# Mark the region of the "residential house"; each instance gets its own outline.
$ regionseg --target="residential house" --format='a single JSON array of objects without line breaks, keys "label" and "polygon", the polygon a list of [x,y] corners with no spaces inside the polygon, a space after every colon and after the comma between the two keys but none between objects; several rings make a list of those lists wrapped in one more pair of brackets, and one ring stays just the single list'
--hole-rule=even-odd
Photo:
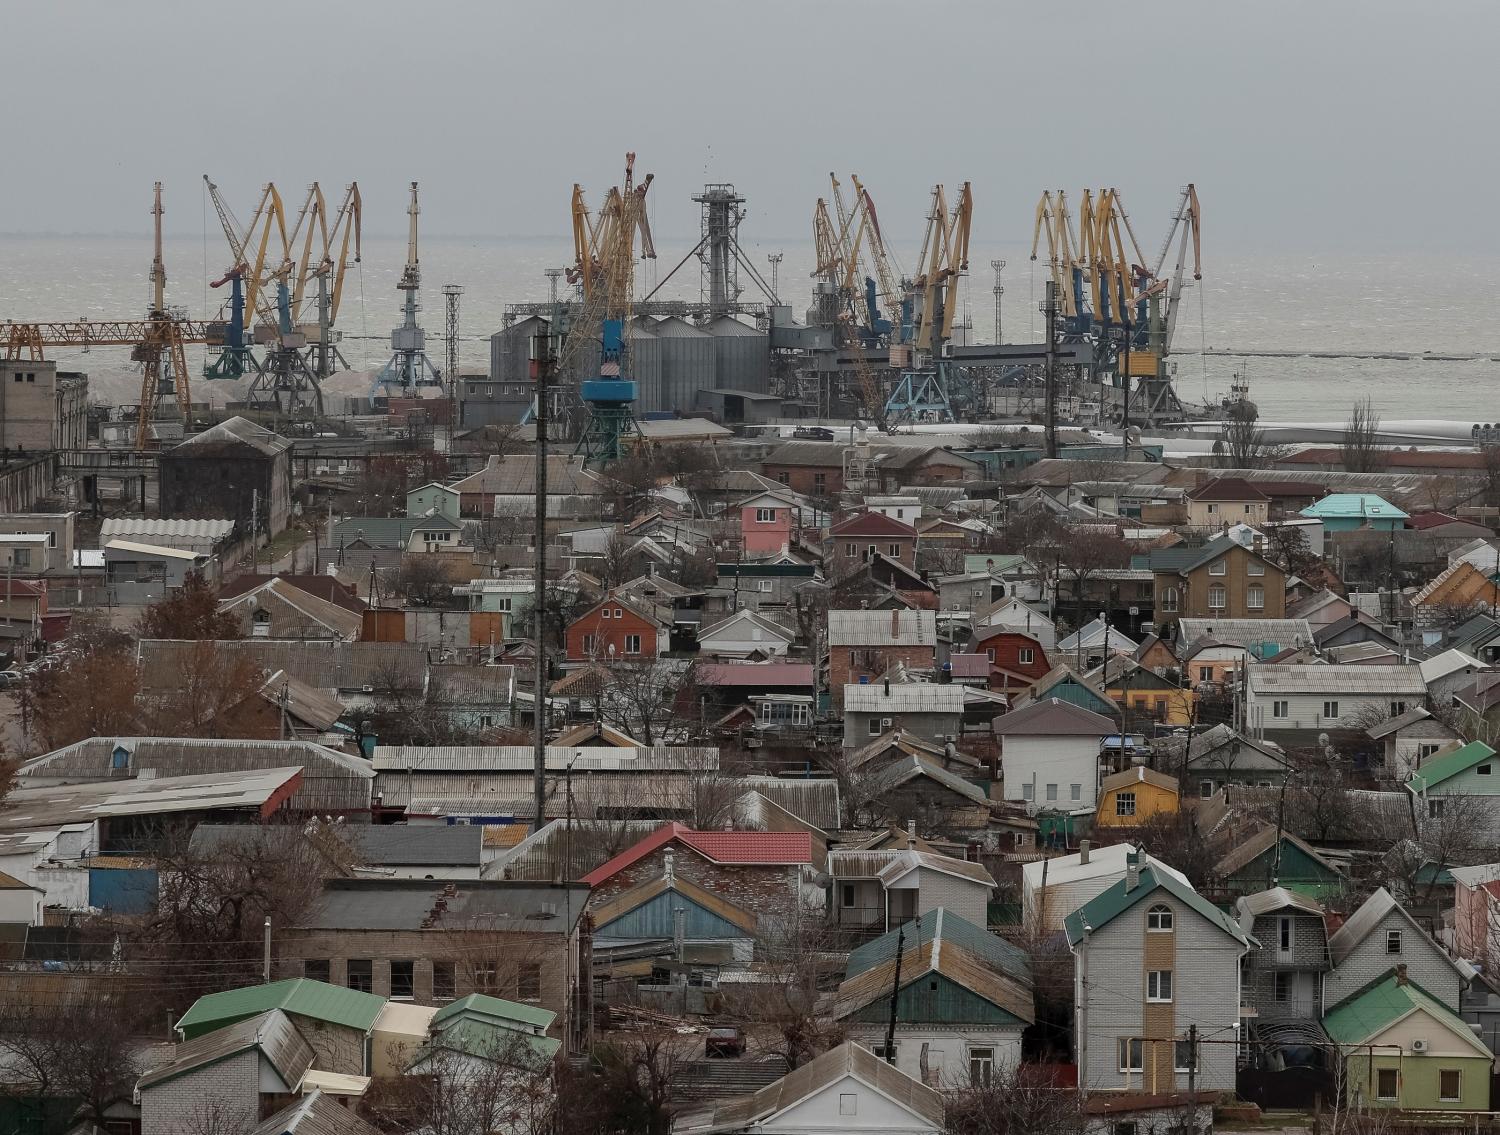
[{"label": "residential house", "polygon": [[581,949],[580,928],[588,887],[568,882],[551,884],[489,880],[442,881],[361,878],[328,880],[314,908],[293,926],[278,929],[273,948],[273,972],[294,978],[300,976],[371,995],[377,1011],[383,998],[408,998],[420,1004],[438,1004],[476,992],[499,995],[557,1013],[558,1029],[574,1039],[580,1022],[587,1021],[590,983],[586,978],[586,948]]},{"label": "residential house", "polygon": [[[137,605],[158,601],[180,590],[189,576],[196,575],[212,583],[216,580],[219,565],[208,555],[163,545],[113,539],[103,545],[104,574],[111,602],[121,605]],[[25,581],[11,580],[8,585],[13,593]]]},{"label": "residential house", "polygon": [[1235,911],[1242,931],[1261,945],[1246,957],[1244,981],[1245,1002],[1255,1010],[1254,1025],[1285,1020],[1307,1021],[1322,1014],[1322,980],[1330,965],[1325,917],[1322,907],[1313,899],[1298,891],[1277,886],[1238,898]]},{"label": "residential house", "polygon": [[244,637],[257,638],[328,640],[349,642],[359,638],[363,624],[363,616],[347,607],[318,597],[279,577],[272,577],[255,588],[219,602],[219,611],[237,619]]},{"label": "residential house", "polygon": [[1416,706],[1405,713],[1388,719],[1368,729],[1367,735],[1381,747],[1381,766],[1386,777],[1399,781],[1407,781],[1425,760],[1459,739],[1458,733],[1421,706]]},{"label": "residential house", "polygon": [[1246,547],[1229,536],[1220,536],[1199,547],[1177,546],[1157,550],[1135,558],[1134,565],[1149,568],[1153,576],[1154,609],[1158,628],[1184,617],[1256,619],[1280,619],[1285,617],[1285,573],[1256,549]]},{"label": "residential house", "polygon": [[1055,647],[1057,639],[1056,629],[1053,620],[1020,598],[1012,596],[996,601],[993,606],[976,608],[973,613],[973,625],[977,634],[981,628],[1002,627],[1014,630],[1036,639],[1046,651],[1052,651]]},{"label": "residential house", "polygon": [[1452,693],[1452,705],[1458,712],[1461,728],[1466,735],[1476,735],[1495,740],[1500,739],[1500,669],[1491,669],[1474,674],[1472,683],[1461,686]]},{"label": "residential house", "polygon": [[1438,641],[1440,633],[1476,614],[1496,611],[1500,601],[1500,570],[1489,566],[1481,568],[1466,560],[1459,560],[1437,575],[1411,597],[1410,601],[1414,620],[1418,627],[1433,634],[1432,642]]},{"label": "residential house", "polygon": [[671,625],[661,608],[626,598],[612,590],[601,600],[571,622],[566,630],[566,657],[571,663],[600,659],[632,661],[650,660],[665,654],[669,648]]},{"label": "residential house", "polygon": [[1156,816],[1176,813],[1179,805],[1178,779],[1138,764],[1102,779],[1094,824],[1100,828],[1128,828],[1147,823]]},{"label": "residential house", "polygon": [[1197,721],[1196,705],[1199,694],[1195,689],[1181,687],[1176,681],[1143,666],[1126,655],[1115,655],[1091,676],[1127,716],[1129,727],[1139,729],[1151,724],[1185,728]]},{"label": "residential house", "polygon": [[[707,709],[721,713],[744,705],[748,701],[769,696],[811,697],[814,693],[815,671],[811,663],[779,661],[728,663],[700,663],[693,672],[694,683],[700,695],[708,698]],[[811,717],[791,724],[811,725]]]},{"label": "residential house", "polygon": [[1005,585],[987,570],[935,576],[932,581],[938,588],[940,610],[944,611],[973,613],[989,607],[1005,596]]},{"label": "residential house", "polygon": [[[668,855],[663,875],[647,879],[597,904],[591,912],[596,924],[592,946],[596,959],[610,957],[609,974],[614,978],[651,975],[651,965],[633,973],[629,962],[646,960],[700,967],[699,974],[724,968],[744,968],[752,961],[764,902],[742,899],[736,901],[675,875],[672,856]],[[672,985],[675,974],[655,975],[650,984]],[[642,949],[651,942],[661,947],[652,955]],[[688,983],[701,989],[701,979]],[[613,961],[617,951],[622,962]]]},{"label": "residential house", "polygon": [[847,930],[875,930],[882,933],[942,908],[977,926],[987,925],[987,909],[996,881],[983,865],[928,851],[901,848],[877,851],[829,850],[828,871],[833,891],[830,919],[833,926]]},{"label": "residential house", "polygon": [[[1120,843],[1094,848],[1089,840],[1083,840],[1077,852],[1023,863],[1021,872],[1023,924],[1033,933],[1046,934],[1063,929],[1065,920],[1073,913],[1126,877],[1127,859],[1132,850],[1130,844]],[[1172,875],[1184,886],[1189,886],[1187,878],[1174,868],[1146,853],[1141,861],[1159,874]]]},{"label": "residential house", "polygon": [[[843,1025],[847,1036],[913,1077],[937,1088],[984,1087],[1015,1071],[1022,1059],[1022,1031],[1036,1020],[1029,960],[1024,951],[941,907],[855,948],[849,956],[842,984],[819,1008],[820,1015]],[[896,1025],[893,1051],[886,1048],[894,992]]]},{"label": "residential house", "polygon": [[1326,533],[1344,532],[1364,528],[1380,531],[1390,531],[1403,528],[1409,514],[1377,495],[1369,493],[1332,493],[1299,511],[1301,516],[1320,521]]},{"label": "residential house", "polygon": [[788,495],[772,492],[762,492],[742,501],[738,508],[740,524],[740,541],[743,554],[748,559],[776,556],[788,549],[793,541],[800,511]]},{"label": "residential house", "polygon": [[[1178,641],[1184,660],[1197,649],[1195,645],[1207,638],[1220,645],[1238,648],[1242,662],[1251,664],[1266,661],[1287,650],[1309,646],[1314,640],[1314,629],[1307,620],[1294,618],[1251,618],[1245,619],[1184,617],[1178,620]],[[1195,672],[1191,675],[1195,681],[1224,681],[1224,674],[1216,667],[1214,676],[1205,677]]]},{"label": "residential house", "polygon": [[1187,1089],[1234,1091],[1236,1079],[1235,1045],[1191,1043],[1195,1031],[1198,1038],[1233,1036],[1240,1022],[1242,960],[1258,944],[1237,922],[1172,875],[1142,863],[1139,851],[1128,851],[1124,877],[1067,917],[1064,928],[1075,959],[1075,1052],[1080,1086],[1092,1091],[1172,1092]]},{"label": "residential house", "polygon": [[1100,747],[1104,739],[1117,731],[1114,721],[1055,697],[1012,712],[995,721],[994,733],[1001,738],[1004,800],[1024,802],[1032,812],[1046,808],[1073,811],[1094,809],[1097,799],[1100,768]]},{"label": "residential house", "polygon": [[1480,865],[1449,868],[1454,880],[1454,948],[1459,956],[1470,961],[1487,973],[1493,973],[1500,969],[1500,862]]},{"label": "residential house", "polygon": [[430,482],[406,492],[406,516],[416,518],[441,516],[455,522],[459,521],[461,512],[460,505],[462,493],[457,489],[437,482]]},{"label": "residential house", "polygon": [[1328,729],[1361,729],[1386,718],[1398,716],[1425,702],[1427,688],[1418,665],[1389,665],[1334,664],[1315,666],[1265,664],[1249,668],[1244,685],[1246,719],[1253,730],[1276,739],[1303,743]]},{"label": "residential house", "polygon": [[1334,623],[1315,628],[1314,641],[1319,650],[1329,652],[1359,644],[1375,644],[1394,652],[1401,648],[1402,642],[1394,627],[1382,622],[1364,610],[1356,609],[1351,615]]},{"label": "residential house", "polygon": [[1469,979],[1468,974],[1382,886],[1374,893],[1328,937],[1332,969],[1324,979],[1323,1010],[1327,1013],[1381,979],[1397,966],[1403,966],[1410,979],[1436,1000],[1456,1013],[1460,1005],[1460,996]]},{"label": "residential house", "polygon": [[1235,524],[1262,525],[1269,519],[1270,499],[1257,487],[1239,477],[1219,477],[1188,491],[1185,495],[1188,527],[1204,529],[1223,529]]},{"label": "residential house", "polygon": [[940,1135],[945,1129],[945,1106],[942,1094],[853,1042],[847,1040],[748,1097],[697,1110],[684,1111],[673,1119],[672,1135],[804,1135],[808,1132],[837,1130],[848,1135]]},{"label": "residential house", "polygon": [[1105,690],[1088,677],[1074,670],[1066,661],[1057,663],[1023,695],[1015,699],[1016,708],[1051,699],[1061,700],[1099,714],[1113,716],[1118,714],[1118,707]]},{"label": "residential house", "polygon": [[[275,1010],[313,1051],[313,1062],[321,1071],[360,1076],[369,1074],[368,1042],[385,999],[354,988],[345,988],[320,980],[296,977],[253,986],[236,988],[199,997],[174,1026],[182,1041],[193,1042],[250,1019],[259,1019],[269,1029],[280,1024],[266,1016]],[[296,1046],[289,1036],[285,1043]]]},{"label": "residential house", "polygon": [[840,578],[853,573],[859,566],[871,562],[878,553],[899,562],[908,569],[915,569],[918,532],[914,526],[877,512],[857,513],[832,526],[828,534],[825,560],[833,577]]},{"label": "residential house", "polygon": [[418,517],[347,517],[334,522],[329,539],[329,556],[338,566],[355,575],[367,578],[372,565],[378,569],[398,569],[407,550],[461,546],[463,528],[459,522],[437,514]]},{"label": "residential house", "polygon": [[1397,965],[1378,980],[1369,984],[1330,1011],[1321,1021],[1325,1032],[1340,1048],[1346,1090],[1354,1107],[1420,1113],[1486,1112],[1490,1106],[1491,1072],[1494,1056],[1450,1007],[1416,982],[1405,965]]},{"label": "residential house", "polygon": [[[1279,786],[1290,768],[1290,762],[1278,745],[1249,738],[1226,724],[1218,724],[1200,734],[1192,735],[1177,742],[1181,750],[1183,781],[1189,793],[1208,799],[1229,786],[1265,787]],[[1158,752],[1169,756],[1177,752],[1171,738],[1157,743]]]},{"label": "residential house", "polygon": [[821,585],[818,567],[812,563],[799,561],[788,556],[767,562],[718,563],[717,568],[717,581],[707,595],[717,608],[731,613],[744,608],[757,609],[763,606],[788,607],[793,606],[800,589]]},{"label": "residential house", "polygon": [[1462,823],[1482,839],[1485,833],[1500,839],[1500,774],[1496,771],[1500,764],[1495,749],[1481,741],[1474,741],[1448,752],[1439,752],[1422,763],[1406,782],[1406,788],[1419,802],[1417,806],[1433,819],[1442,818],[1449,809],[1470,809],[1462,814]]},{"label": "residential house", "polygon": [[1056,649],[1057,656],[1068,659],[1083,669],[1090,670],[1100,665],[1113,655],[1133,655],[1138,646],[1137,642],[1105,621],[1102,615],[1087,623],[1077,631],[1058,642]]},{"label": "residential house", "polygon": [[937,628],[935,612],[923,610],[892,610],[888,612],[863,610],[832,610],[828,612],[829,684],[836,711],[841,711],[844,688],[862,679],[873,680],[898,662],[910,671],[931,670],[936,666]]},{"label": "residential house", "polygon": [[992,844],[1001,833],[996,826],[993,805],[986,791],[956,769],[950,769],[916,752],[857,778],[845,791],[844,801],[850,817],[859,826],[876,826],[893,823],[916,824],[920,830]]},{"label": "residential house", "polygon": [[1010,692],[1027,688],[1048,675],[1051,668],[1046,650],[1038,637],[1005,625],[975,628],[969,650],[984,657],[987,664],[987,688]]},{"label": "residential house", "polygon": [[1264,823],[1252,834],[1240,839],[1211,867],[1211,873],[1220,888],[1231,895],[1244,895],[1279,886],[1319,899],[1339,895],[1348,887],[1348,881],[1333,863],[1294,833]]},{"label": "residential house", "polygon": [[763,614],[751,609],[742,609],[722,619],[701,627],[696,635],[701,656],[726,658],[742,658],[754,655],[766,657],[785,656],[796,637],[795,633]]},{"label": "residential house", "polygon": [[1448,706],[1452,704],[1453,693],[1469,684],[1475,674],[1488,668],[1483,661],[1455,648],[1450,648],[1423,660],[1419,664],[1427,689],[1430,703],[1437,706]]},{"label": "residential house", "polygon": [[[466,517],[486,516],[509,513],[509,507],[502,509],[500,505],[524,504],[526,517],[531,516],[535,494],[538,458],[533,454],[490,454],[484,468],[453,483],[450,487],[460,493],[461,514]],[[598,474],[586,468],[581,457],[565,454],[550,454],[547,458],[547,517],[562,517],[571,513],[570,502],[579,497],[599,498],[604,485]]]},{"label": "residential house", "polygon": [[895,729],[907,731],[923,739],[940,742],[957,740],[961,732],[966,688],[960,684],[887,680],[846,685],[843,695],[844,745],[849,748],[865,745],[869,740]]}]

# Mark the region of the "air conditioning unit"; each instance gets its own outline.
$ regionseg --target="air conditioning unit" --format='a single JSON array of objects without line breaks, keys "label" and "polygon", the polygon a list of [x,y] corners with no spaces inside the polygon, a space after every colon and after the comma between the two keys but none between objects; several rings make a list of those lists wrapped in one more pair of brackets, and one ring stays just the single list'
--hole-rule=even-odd
[{"label": "air conditioning unit", "polygon": [[888,717],[881,718],[881,726],[884,728],[891,728],[893,724],[893,719]]},{"label": "air conditioning unit", "polygon": [[1417,1038],[1412,1040],[1411,1045],[1412,1052],[1418,1054],[1427,1052],[1429,1045],[1427,1039]]},{"label": "air conditioning unit", "polygon": [[362,687],[362,692],[366,694],[371,694],[375,693],[373,685],[366,685]]}]

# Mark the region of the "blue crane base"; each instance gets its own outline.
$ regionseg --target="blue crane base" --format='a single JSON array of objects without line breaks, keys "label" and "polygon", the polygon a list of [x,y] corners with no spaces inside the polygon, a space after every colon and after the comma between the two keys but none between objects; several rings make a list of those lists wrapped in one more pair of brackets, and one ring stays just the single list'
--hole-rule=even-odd
[{"label": "blue crane base", "polygon": [[624,456],[626,439],[644,439],[633,412],[629,407],[593,405],[591,409],[587,425],[575,449],[575,454],[583,454],[585,466],[608,464]]},{"label": "blue crane base", "polygon": [[937,371],[908,372],[902,373],[885,406],[885,415],[888,422],[952,422],[956,421],[946,384]]}]

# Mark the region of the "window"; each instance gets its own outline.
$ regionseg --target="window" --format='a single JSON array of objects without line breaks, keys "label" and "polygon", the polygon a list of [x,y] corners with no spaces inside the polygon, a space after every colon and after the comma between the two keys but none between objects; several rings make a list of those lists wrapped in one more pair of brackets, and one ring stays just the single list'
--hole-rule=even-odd
[{"label": "window", "polygon": [[845,908],[854,908],[856,899],[856,889],[854,884],[849,883],[841,884],[841,905]]},{"label": "window", "polygon": [[777,510],[773,508],[757,508],[756,519],[756,523],[775,523],[777,518]]},{"label": "window", "polygon": [[899,519],[904,519],[904,508],[896,508],[896,517],[899,521]]},{"label": "window", "polygon": [[1035,795],[1034,790],[1035,786],[1031,783],[1027,783],[1022,786],[1023,799],[1027,801],[1033,801]]},{"label": "window", "polygon": [[992,647],[986,649],[986,657],[988,662],[992,664],[996,662],[996,649]]},{"label": "window", "polygon": [[857,1115],[857,1094],[853,1093],[841,1093],[839,1096],[839,1114],[845,1116],[850,1116]]},{"label": "window", "polygon": [[1377,1070],[1377,1098],[1383,1100],[1396,1100],[1398,1096],[1398,1073],[1396,1069],[1390,1068],[1382,1068]]},{"label": "window", "polygon": [[601,617],[603,619],[608,619],[612,618],[612,611],[609,607],[602,608]]},{"label": "window", "polygon": [[1046,785],[1046,799],[1049,801],[1056,801],[1058,798],[1058,786],[1054,783],[1050,783]]},{"label": "window", "polygon": [[1177,1072],[1188,1072],[1195,1069],[1197,1061],[1197,1054],[1194,1050],[1197,1046],[1194,1042],[1187,1040],[1176,1040],[1174,1044],[1174,1067]]},{"label": "window", "polygon": [[445,961],[435,960],[433,964],[433,999],[453,999],[456,995],[455,969],[453,961]]},{"label": "window", "polygon": [[1336,719],[1340,716],[1339,709],[1339,704],[1337,700],[1324,700],[1322,713],[1323,717],[1331,719]]},{"label": "window", "polygon": [[[786,471],[782,471],[777,474],[777,480],[784,485],[789,485],[790,479],[790,474]],[[815,475],[815,480],[818,478]]]},{"label": "window", "polygon": [[491,960],[480,960],[474,964],[474,981],[476,989],[482,992],[491,993],[495,992],[497,970],[495,962]]},{"label": "window", "polygon": [[1138,1038],[1118,1038],[1118,1056],[1119,1072],[1139,1072],[1143,1070],[1143,1041]]},{"label": "window", "polygon": [[1461,1102],[1461,1069],[1440,1069],[1439,1074],[1439,1099],[1444,1102]]},{"label": "window", "polygon": [[1019,664],[1024,665],[1030,665],[1034,663],[1034,650],[1031,648],[1020,648],[1018,655]]},{"label": "window", "polygon": [[348,988],[367,993],[373,992],[373,969],[371,959],[349,959],[347,963],[347,978],[346,983]]},{"label": "window", "polygon": [[330,981],[331,967],[330,959],[304,959],[303,966],[303,976],[308,979],[326,983]]},{"label": "window", "polygon": [[1173,1001],[1172,990],[1173,971],[1169,970],[1156,970],[1147,972],[1147,1001],[1161,1003]]},{"label": "window", "polygon": [[1133,791],[1123,791],[1116,794],[1116,817],[1133,817],[1136,813],[1136,797]]},{"label": "window", "polygon": [[1260,610],[1264,608],[1265,590],[1261,585],[1252,585],[1247,588],[1246,598],[1247,608],[1254,610]]},{"label": "window", "polygon": [[1138,1135],[1138,1127],[1136,1122],[1132,1121],[1121,1121],[1113,1124],[1111,1130],[1111,1135]]},{"label": "window", "polygon": [[1475,771],[1476,775],[1487,776],[1492,775],[1492,764],[1487,762],[1476,767]]},{"label": "window", "polygon": [[1209,569],[1209,575],[1214,576],[1225,576],[1227,573],[1227,560],[1221,559],[1212,564]]},{"label": "window", "polygon": [[847,558],[852,558],[858,555],[857,544],[853,542],[847,542],[845,554]]},{"label": "window", "polygon": [[1176,612],[1178,609],[1178,591],[1176,587],[1167,587],[1163,593],[1163,610],[1167,612]]},{"label": "window", "polygon": [[1291,1000],[1291,974],[1279,971],[1275,975],[1274,990],[1274,1001],[1283,1003]]},{"label": "window", "polygon": [[467,387],[468,396],[473,397],[477,396],[477,385],[471,382]]},{"label": "window", "polygon": [[1429,799],[1428,804],[1429,817],[1433,819],[1438,819],[1442,817],[1444,813],[1445,800],[1440,799]]},{"label": "window", "polygon": [[1081,783],[1075,783],[1070,785],[1070,799],[1074,801],[1081,801]]},{"label": "window", "polygon": [[394,999],[412,999],[415,995],[414,962],[410,960],[392,960],[390,964],[391,968],[391,975],[390,996]]},{"label": "window", "polygon": [[1406,712],[1406,705],[1405,701],[1392,701],[1390,704],[1390,716],[1395,717],[1400,716]]},{"label": "window", "polygon": [[1218,507],[1216,503],[1209,502],[1207,506],[1207,511],[1210,516],[1216,514]]},{"label": "window", "polygon": [[1246,571],[1249,576],[1265,576],[1265,561],[1253,556],[1247,559],[1247,564]]},{"label": "window", "polygon": [[1278,951],[1282,953],[1290,953],[1292,949],[1292,919],[1287,916],[1280,916],[1278,920]]},{"label": "window", "polygon": [[1388,955],[1395,954],[1400,954],[1402,950],[1402,932],[1399,930],[1388,930],[1386,934],[1386,952]]},{"label": "window", "polygon": [[970,1081],[973,1086],[987,1087],[991,1085],[994,1069],[994,1051],[992,1047],[969,1047],[969,1061]]},{"label": "window", "polygon": [[820,494],[824,493],[826,489],[826,474],[822,473],[814,473],[813,480],[814,492]]},{"label": "window", "polygon": [[1199,666],[1199,681],[1202,683],[1208,683],[1212,681],[1213,677],[1213,666]]},{"label": "window", "polygon": [[1425,743],[1419,745],[1417,753],[1419,762],[1425,759],[1435,753],[1442,747],[1442,743]]},{"label": "window", "polygon": [[624,613],[622,608],[616,607],[614,610],[614,619],[622,619]]},{"label": "window", "polygon": [[1272,701],[1272,714],[1273,718],[1285,719],[1289,717],[1289,704],[1288,700],[1282,699]]},{"label": "window", "polygon": [[1151,932],[1171,932],[1174,926],[1173,913],[1170,907],[1161,904],[1150,907],[1147,913],[1147,929]]},{"label": "window", "polygon": [[1205,779],[1200,781],[1199,792],[1200,790],[1200,798],[1205,799],[1211,798],[1214,794],[1214,781]]},{"label": "window", "polygon": [[1208,590],[1208,605],[1211,610],[1224,610],[1227,605],[1227,595],[1226,588],[1220,584],[1212,584]]},{"label": "window", "polygon": [[864,558],[867,562],[873,559],[873,557],[878,553],[878,546],[874,544],[868,544]]},{"label": "window", "polygon": [[582,640],[582,649],[585,654],[593,654],[596,649],[596,636],[592,634],[585,634]]},{"label": "window", "polygon": [[541,998],[541,964],[536,962],[522,962],[519,967],[517,977],[517,999],[523,1002],[539,1002]]},{"label": "window", "polygon": [[901,554],[901,545],[894,543],[888,544],[887,553],[890,558],[899,558]]},{"label": "window", "polygon": [[30,549],[22,548],[18,548],[13,550],[13,565],[18,568],[28,568],[31,566]]},{"label": "window", "polygon": [[893,1043],[888,1046],[881,1041],[870,1045],[871,1052],[880,1060],[894,1062],[899,1049],[899,1043]]},{"label": "window", "polygon": [[641,653],[641,636],[638,634],[625,635],[625,641],[624,652],[628,655]]},{"label": "window", "polygon": [[878,737],[881,733],[880,719],[877,717],[871,717],[868,724],[868,732],[871,737]]}]

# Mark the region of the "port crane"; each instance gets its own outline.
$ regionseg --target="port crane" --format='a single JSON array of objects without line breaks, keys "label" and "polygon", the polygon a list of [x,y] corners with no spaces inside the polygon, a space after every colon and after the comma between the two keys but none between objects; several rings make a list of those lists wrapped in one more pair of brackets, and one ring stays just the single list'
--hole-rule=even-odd
[{"label": "port crane", "polygon": [[153,257],[149,274],[150,296],[145,320],[29,323],[9,322],[3,328],[6,359],[43,360],[47,346],[131,346],[131,358],[142,365],[142,381],[135,439],[136,449],[147,449],[151,436],[151,423],[170,409],[186,421],[190,410],[191,393],[186,361],[186,344],[207,342],[208,324],[187,320],[166,306],[166,275],[162,243],[162,184],[155,182],[152,212],[154,235]]},{"label": "port crane", "polygon": [[[421,280],[418,241],[418,182],[410,183],[408,251],[405,266],[396,288],[403,293],[403,323],[391,332],[392,355],[376,377],[370,395],[374,397],[384,388],[388,393],[393,387],[406,394],[421,386],[442,386],[443,377],[425,352],[425,334],[416,317]],[[450,383],[457,376],[448,376]]]}]

